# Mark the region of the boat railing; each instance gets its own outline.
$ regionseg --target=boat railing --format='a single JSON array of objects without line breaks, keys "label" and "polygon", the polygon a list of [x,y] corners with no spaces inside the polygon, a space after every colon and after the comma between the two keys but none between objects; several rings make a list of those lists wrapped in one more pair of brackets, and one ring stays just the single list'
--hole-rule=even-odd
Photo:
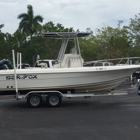
[{"label": "boat railing", "polygon": [[97,60],[85,62],[86,63],[88,63],[93,62],[95,65],[100,62],[104,63],[107,62],[113,63],[115,65],[119,65],[117,66],[122,65],[133,65],[131,64],[139,65],[140,63],[140,57],[125,57],[123,58],[119,58],[111,59]]}]

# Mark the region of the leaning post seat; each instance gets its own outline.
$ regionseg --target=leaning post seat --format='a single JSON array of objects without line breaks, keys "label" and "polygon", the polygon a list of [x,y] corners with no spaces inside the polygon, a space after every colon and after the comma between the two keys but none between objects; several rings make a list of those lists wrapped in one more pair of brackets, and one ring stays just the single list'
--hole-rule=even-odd
[{"label": "leaning post seat", "polygon": [[[80,58],[80,55],[76,54],[65,54],[63,59],[61,63],[61,67],[64,68],[70,68],[79,67],[83,67],[83,61],[84,63],[83,59]],[[60,64],[58,64],[54,65],[55,68],[59,68],[60,66]]]}]

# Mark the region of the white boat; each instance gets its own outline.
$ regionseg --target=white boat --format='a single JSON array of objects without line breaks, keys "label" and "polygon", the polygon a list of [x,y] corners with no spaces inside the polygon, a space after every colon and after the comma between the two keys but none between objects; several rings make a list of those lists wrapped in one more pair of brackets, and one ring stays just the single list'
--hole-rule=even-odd
[{"label": "white boat", "polygon": [[[0,90],[1,92],[6,91],[6,92],[10,91],[15,91],[16,86],[15,81],[15,75],[19,92],[25,91],[40,90],[57,90],[66,92],[76,93],[80,93],[82,92],[87,93],[94,92],[109,91],[120,84],[121,82],[125,80],[127,76],[131,75],[134,71],[140,67],[140,66],[136,65],[111,66],[101,67],[83,67],[83,63],[84,61],[81,56],[80,49],[78,41],[78,37],[85,37],[90,34],[88,33],[45,33],[43,34],[44,38],[62,38],[62,43],[57,60],[57,64],[53,65],[53,68],[27,69],[19,69],[1,70],[0,73]],[[75,45],[73,49],[70,54],[65,54],[65,51],[69,40],[74,40],[75,44]]]}]

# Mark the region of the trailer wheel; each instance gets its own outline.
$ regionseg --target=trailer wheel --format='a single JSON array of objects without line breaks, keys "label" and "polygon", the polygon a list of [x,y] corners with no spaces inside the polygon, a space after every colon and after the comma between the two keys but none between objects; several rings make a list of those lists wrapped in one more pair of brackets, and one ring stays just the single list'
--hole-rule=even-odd
[{"label": "trailer wheel", "polygon": [[51,107],[56,107],[60,106],[60,105],[62,101],[62,99],[60,95],[56,93],[51,93],[53,94],[49,94],[46,99],[47,105],[49,105]]},{"label": "trailer wheel", "polygon": [[36,108],[41,106],[42,104],[42,99],[40,95],[37,94],[33,94],[31,95],[27,98],[27,102],[30,107]]}]

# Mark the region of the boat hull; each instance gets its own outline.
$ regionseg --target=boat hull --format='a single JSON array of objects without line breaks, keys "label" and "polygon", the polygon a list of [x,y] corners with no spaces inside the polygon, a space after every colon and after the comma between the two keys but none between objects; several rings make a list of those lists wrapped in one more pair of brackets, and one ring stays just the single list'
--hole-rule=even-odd
[{"label": "boat hull", "polygon": [[[63,89],[68,90],[72,90],[77,93],[80,92],[85,92],[89,93],[90,92],[94,92],[109,91],[117,86],[122,82],[135,71],[138,67],[139,66],[131,66],[127,65],[129,66],[120,66],[100,67],[90,67],[82,68],[84,67],[78,68],[68,68],[48,69],[32,69],[16,70],[17,78],[17,82],[18,90],[22,91],[29,90],[61,90]],[[0,90],[3,91],[14,91],[15,89],[14,70],[2,70],[0,74]]]}]

